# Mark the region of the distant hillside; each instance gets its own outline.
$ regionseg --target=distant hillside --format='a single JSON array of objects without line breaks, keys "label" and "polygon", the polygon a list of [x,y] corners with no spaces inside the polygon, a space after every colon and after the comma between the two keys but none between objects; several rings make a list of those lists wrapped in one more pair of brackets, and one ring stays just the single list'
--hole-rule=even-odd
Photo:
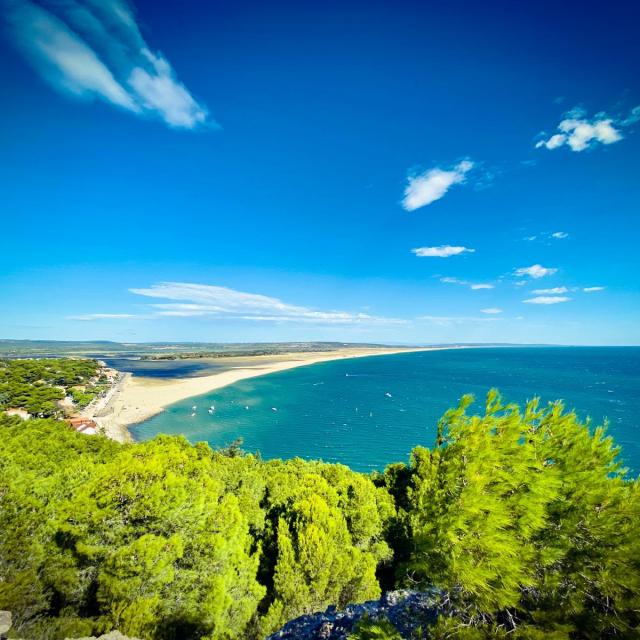
[{"label": "distant hillside", "polygon": [[235,355],[244,355],[256,353],[280,353],[322,351],[330,351],[343,348],[378,348],[385,345],[366,343],[314,342],[258,343],[219,343],[185,342],[125,343],[106,341],[58,341],[36,340],[0,340],[0,356],[74,356],[127,355],[144,356],[190,354],[200,358],[204,354],[218,355],[222,354]]},{"label": "distant hillside", "polygon": [[182,342],[124,343],[109,341],[65,341],[0,339],[0,357],[33,357],[66,356],[70,357],[137,356],[145,358],[202,357],[238,356],[300,352],[321,352],[349,348],[381,348],[394,346],[421,347],[497,347],[520,346],[551,346],[549,345],[523,345],[507,343],[465,343],[406,345],[387,345],[375,343],[354,343],[314,341],[306,342],[271,342],[249,343]]}]

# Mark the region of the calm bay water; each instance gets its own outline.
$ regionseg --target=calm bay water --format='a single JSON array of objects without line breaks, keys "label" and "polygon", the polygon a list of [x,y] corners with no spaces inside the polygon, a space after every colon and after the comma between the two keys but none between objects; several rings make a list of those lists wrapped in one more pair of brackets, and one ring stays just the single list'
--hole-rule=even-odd
[{"label": "calm bay water", "polygon": [[[438,418],[465,393],[474,393],[478,412],[490,387],[497,387],[506,400],[522,403],[537,394],[545,402],[561,398],[583,418],[590,416],[597,425],[608,417],[611,433],[622,447],[624,461],[636,474],[640,469],[640,348],[630,347],[575,348],[555,347],[526,348],[491,348],[437,351],[364,358],[329,362],[246,380],[209,394],[177,403],[158,416],[132,429],[135,439],[147,439],[159,433],[184,434],[191,442],[208,441],[212,447],[223,446],[242,436],[245,450],[258,451],[266,458],[301,457],[343,463],[358,471],[381,469],[390,462],[404,461],[416,444],[433,445]],[[212,404],[216,409],[211,415],[207,410]]]},{"label": "calm bay water", "polygon": [[99,356],[107,365],[123,372],[129,372],[139,376],[158,378],[183,378],[210,375],[227,370],[229,366],[225,359],[214,361],[208,359],[164,360],[147,360],[129,357],[120,357],[116,358]]}]

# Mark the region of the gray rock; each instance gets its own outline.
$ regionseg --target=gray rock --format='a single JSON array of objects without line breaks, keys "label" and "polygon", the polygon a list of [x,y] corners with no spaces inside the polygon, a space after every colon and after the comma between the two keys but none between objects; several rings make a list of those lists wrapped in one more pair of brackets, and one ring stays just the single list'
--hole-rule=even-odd
[{"label": "gray rock", "polygon": [[420,628],[424,629],[435,622],[443,610],[441,592],[434,590],[423,592],[405,590],[386,593],[380,600],[347,606],[343,611],[338,612],[335,606],[330,606],[325,612],[302,616],[289,622],[281,629],[270,636],[266,640],[345,640],[358,622],[365,615],[374,621],[385,619],[392,623],[403,638],[412,638],[415,631]]},{"label": "gray rock", "polygon": [[12,623],[12,616],[11,612],[7,611],[0,611],[0,634],[5,634],[11,629]]},{"label": "gray rock", "polygon": [[88,637],[82,638],[66,639],[69,640],[138,640],[138,639],[125,636],[117,631],[113,631],[106,634],[102,635],[98,637]]}]

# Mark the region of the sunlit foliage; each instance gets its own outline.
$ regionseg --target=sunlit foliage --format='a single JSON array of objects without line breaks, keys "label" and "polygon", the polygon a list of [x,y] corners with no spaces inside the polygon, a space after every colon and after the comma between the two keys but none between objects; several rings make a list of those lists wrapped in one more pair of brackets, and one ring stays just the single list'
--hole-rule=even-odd
[{"label": "sunlit foliage", "polygon": [[376,597],[381,593],[374,573],[379,562],[391,555],[382,537],[385,516],[394,510],[389,496],[366,477],[339,466],[297,460],[265,463],[253,456],[222,455],[203,445],[192,446],[181,437],[162,437],[137,445],[119,445],[103,438],[83,436],[52,420],[22,420],[0,418],[0,586],[0,608],[13,611],[18,630],[26,637],[60,638],[115,629],[139,638],[230,638],[261,637],[291,618],[332,604]]},{"label": "sunlit foliage", "polygon": [[631,481],[617,459],[619,450],[600,427],[592,431],[558,403],[541,409],[536,401],[530,402],[522,414],[516,405],[503,406],[496,391],[489,394],[484,416],[466,414],[472,398],[464,398],[459,407],[446,413],[439,425],[437,443],[433,449],[415,448],[407,476],[392,468],[386,474],[392,493],[402,493],[404,536],[395,545],[406,561],[397,565],[398,574],[407,584],[439,586],[460,613],[456,621],[441,620],[441,628],[482,629],[489,633],[539,632],[564,637],[636,637],[640,615],[640,498],[638,481]]},{"label": "sunlit foliage", "polygon": [[[52,640],[116,630],[145,640],[194,639],[226,640],[262,638],[295,616],[377,598],[383,589],[405,586],[441,590],[444,607],[436,625],[423,632],[434,638],[637,638],[640,606],[640,488],[618,463],[618,450],[602,428],[591,429],[558,404],[541,407],[534,400],[522,411],[490,393],[483,415],[469,414],[470,397],[442,418],[434,448],[414,448],[409,465],[397,464],[370,478],[339,465],[299,460],[267,461],[241,451],[238,443],[218,452],[180,437],[160,436],[146,443],[121,445],[99,436],[82,436],[55,420],[0,417],[0,609],[12,610],[19,637]],[[396,638],[395,631],[386,620],[359,624],[354,638]]]},{"label": "sunlit foliage", "polygon": [[99,379],[99,366],[97,361],[84,359],[0,359],[0,411],[11,408],[23,409],[35,417],[59,417],[64,414],[58,402],[69,395],[77,407],[84,407],[101,391],[105,388],[104,382]]}]

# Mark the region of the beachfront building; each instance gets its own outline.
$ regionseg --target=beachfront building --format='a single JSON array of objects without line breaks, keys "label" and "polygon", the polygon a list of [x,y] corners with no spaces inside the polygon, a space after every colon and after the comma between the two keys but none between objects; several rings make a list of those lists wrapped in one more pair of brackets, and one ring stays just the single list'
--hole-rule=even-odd
[{"label": "beachfront building", "polygon": [[97,423],[93,420],[89,418],[76,417],[65,420],[76,431],[85,435],[94,435],[98,433],[98,427]]}]

